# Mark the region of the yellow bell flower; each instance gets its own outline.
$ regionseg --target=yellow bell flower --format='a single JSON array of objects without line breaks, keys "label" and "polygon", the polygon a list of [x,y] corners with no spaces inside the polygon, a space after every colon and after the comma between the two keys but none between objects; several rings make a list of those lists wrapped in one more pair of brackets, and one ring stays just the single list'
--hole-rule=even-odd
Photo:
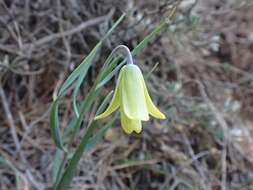
[{"label": "yellow bell flower", "polygon": [[101,119],[106,117],[116,110],[120,106],[120,111],[121,123],[123,130],[128,134],[132,133],[134,130],[136,133],[140,133],[142,129],[141,121],[145,121],[149,120],[149,114],[157,118],[162,119],[166,118],[164,114],[159,111],[152,101],[149,95],[142,73],[138,66],[131,64],[127,64],[121,68],[117,82],[115,91],[112,99],[107,109],[101,114],[95,117],[95,120]]}]

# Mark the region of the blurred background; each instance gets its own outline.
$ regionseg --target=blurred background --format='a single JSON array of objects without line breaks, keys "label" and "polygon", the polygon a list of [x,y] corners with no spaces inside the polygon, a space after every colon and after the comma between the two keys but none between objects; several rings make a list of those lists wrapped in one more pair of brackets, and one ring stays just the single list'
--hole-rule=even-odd
[{"label": "blurred background", "polygon": [[[122,131],[118,119],[106,133],[103,140],[83,156],[71,186],[73,190],[91,189],[104,190],[130,189],[135,190],[203,190],[253,190],[253,184],[253,20],[253,0],[0,0],[0,157],[0,190],[16,189],[25,190],[37,189],[42,190],[52,188],[52,163],[55,152],[55,146],[50,136],[48,113],[53,94],[66,78],[104,35],[124,11],[128,15],[105,44],[96,59],[78,97],[81,101],[87,93],[104,61],[116,46],[122,44],[126,45],[131,49],[170,15],[173,5],[177,8],[169,26],[135,58],[135,62],[139,65],[145,75],[155,68],[147,81],[151,96],[156,104],[167,116],[167,120],[153,120],[143,123],[143,132],[139,135],[126,136]],[[72,113],[71,95],[64,98],[61,110],[61,128],[66,127],[68,119]],[[105,96],[115,85],[114,78],[100,96]],[[94,105],[92,113],[84,118],[84,123],[93,115],[97,105]]]}]

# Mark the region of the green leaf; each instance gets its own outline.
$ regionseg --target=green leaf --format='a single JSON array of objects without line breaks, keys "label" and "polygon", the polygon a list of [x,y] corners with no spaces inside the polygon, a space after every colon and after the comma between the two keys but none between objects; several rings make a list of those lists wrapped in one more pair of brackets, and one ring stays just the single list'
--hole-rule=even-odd
[{"label": "green leaf", "polygon": [[62,160],[62,151],[59,149],[57,149],[55,153],[54,158],[52,164],[52,170],[53,174],[52,172],[53,180],[53,184],[55,184],[57,178],[58,172],[59,172]]},{"label": "green leaf", "polygon": [[124,63],[125,62],[121,62],[118,66],[115,67],[117,68],[115,68],[105,76],[104,76],[100,82],[96,85],[96,89],[98,89],[102,87],[110,80],[111,80],[111,78],[117,74],[117,73],[121,68]]},{"label": "green leaf", "polygon": [[[91,149],[96,143],[102,139],[107,129],[108,129],[112,127],[112,125],[118,116],[118,114],[116,114],[116,116],[106,125],[102,128],[97,131],[94,136],[90,138],[84,150],[85,151],[87,151]],[[107,105],[111,99],[113,95],[113,91],[110,91],[104,99],[97,110],[96,115],[98,115],[104,111]]]},{"label": "green leaf", "polygon": [[79,112],[76,99],[77,95],[81,85],[82,84],[85,77],[87,73],[87,72],[91,65],[93,60],[94,60],[95,56],[102,45],[102,43],[105,39],[109,38],[108,37],[113,31],[116,27],[122,20],[124,17],[124,15],[122,15],[109,31],[107,33],[103,38],[95,47],[82,63],[83,64],[85,64],[85,66],[80,73],[78,79],[77,83],[75,87],[75,89],[73,93],[73,105],[75,113],[77,117],[79,116]]},{"label": "green leaf", "polygon": [[103,102],[102,102],[97,110],[95,115],[99,115],[101,113],[105,110],[105,108],[111,99],[113,95],[113,91],[110,91],[104,99]]},{"label": "green leaf", "polygon": [[102,39],[101,41],[103,41],[107,39],[119,24],[121,23],[124,18],[126,14],[124,13],[123,13],[120,18],[116,21],[106,34]]},{"label": "green leaf", "polygon": [[95,100],[99,93],[99,90],[94,90],[96,89],[92,88],[86,97],[85,100],[82,101],[80,105],[80,112],[79,116],[76,120],[72,121],[74,122],[73,125],[73,129],[74,131],[71,137],[70,143],[71,142],[73,142],[73,138],[74,139],[77,132],[80,127],[81,124],[86,112],[88,111],[86,110],[89,110],[92,104]]},{"label": "green leaf", "polygon": [[[117,112],[114,117],[110,120],[110,122],[105,125],[105,126],[97,131],[96,132],[94,136],[90,138],[88,142],[86,147],[85,147],[84,151],[88,151],[93,147],[101,140],[102,140],[106,131],[113,126],[113,124],[118,117],[119,115],[119,113]],[[105,98],[103,102],[101,104],[96,113],[96,115],[98,115],[104,111],[108,103],[109,102],[113,95],[113,91],[111,91]]]},{"label": "green leaf", "polygon": [[59,97],[63,96],[66,92],[68,89],[79,76],[81,72],[83,67],[82,62],[70,75],[65,81],[62,85],[60,89],[59,88],[58,97]]},{"label": "green leaf", "polygon": [[54,141],[54,142],[59,149],[64,150],[63,145],[63,143],[60,130],[59,128],[59,124],[58,109],[58,100],[57,100],[53,101],[53,102],[51,106],[50,113],[50,129],[51,135]]},{"label": "green leaf", "polygon": [[102,42],[99,42],[93,49],[90,53],[84,60],[81,64],[83,66],[81,67],[79,75],[78,80],[73,93],[73,105],[75,113],[78,118],[79,114],[79,113],[77,105],[76,99],[78,92],[80,89],[81,85],[83,82],[84,78],[85,78],[90,67],[98,51],[101,47],[102,46]]},{"label": "green leaf", "polygon": [[[64,94],[73,83],[79,76],[81,73],[82,75],[83,66],[83,62],[87,61],[86,60],[86,58],[70,75],[67,79],[63,84],[60,89],[58,95],[58,97],[63,96]],[[114,24],[107,33],[102,39],[95,47],[93,50],[96,51],[98,50],[95,48],[100,48],[97,46],[101,46],[101,43],[108,38],[108,37],[115,29],[124,18],[125,16],[125,14],[123,14]],[[90,54],[94,53],[95,52],[91,52]],[[90,55],[86,56],[89,57],[89,56]]]},{"label": "green leaf", "polygon": [[96,134],[91,138],[89,140],[87,144],[84,149],[85,152],[90,150],[93,147],[101,140],[102,140],[106,131],[113,126],[111,121],[110,124],[105,125],[105,126],[97,131],[96,130]]},{"label": "green leaf", "polygon": [[166,21],[162,21],[164,22],[160,22],[162,23],[148,35],[134,48],[132,52],[131,52],[133,56],[135,56],[139,54],[141,50],[147,46],[148,44],[149,43],[154,40],[154,39],[161,31],[163,29],[167,26],[168,26],[168,23]]},{"label": "green leaf", "polygon": [[76,123],[78,119],[75,114],[74,114],[70,120],[70,121],[67,126],[64,130],[64,137],[66,137],[72,133],[75,128]]}]

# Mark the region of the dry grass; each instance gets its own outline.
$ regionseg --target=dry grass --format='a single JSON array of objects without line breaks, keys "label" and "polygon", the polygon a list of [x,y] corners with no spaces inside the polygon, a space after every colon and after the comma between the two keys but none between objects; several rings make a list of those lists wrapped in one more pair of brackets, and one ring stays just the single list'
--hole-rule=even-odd
[{"label": "dry grass", "polygon": [[[169,189],[173,190],[196,189],[213,190],[217,189],[238,190],[253,190],[253,116],[253,69],[252,65],[253,55],[253,6],[251,1],[235,1],[204,0],[194,4],[184,4],[179,7],[174,23],[163,35],[147,48],[136,60],[146,74],[155,64],[159,63],[149,80],[148,84],[154,100],[169,117],[166,121],[153,120],[144,124],[144,132],[140,135],[127,136],[122,133],[118,121],[106,134],[104,141],[84,155],[72,185],[72,189],[130,189],[161,190]],[[52,95],[66,77],[105,33],[113,20],[119,16],[122,11],[130,11],[130,15],[105,45],[91,71],[88,80],[84,85],[80,99],[84,96],[102,62],[117,44],[126,44],[131,48],[155,27],[162,17],[166,17],[171,1],[160,1],[156,4],[151,1],[134,0],[128,1],[114,1],[48,0],[40,1],[0,0],[0,96],[1,100],[0,131],[0,155],[11,163],[12,169],[4,165],[0,165],[0,190],[16,189],[15,173],[20,177],[20,189],[50,189],[52,181],[52,161],[55,148],[49,134],[48,121],[48,110]],[[70,98],[66,98],[61,114],[63,127],[65,127],[72,108]]]}]

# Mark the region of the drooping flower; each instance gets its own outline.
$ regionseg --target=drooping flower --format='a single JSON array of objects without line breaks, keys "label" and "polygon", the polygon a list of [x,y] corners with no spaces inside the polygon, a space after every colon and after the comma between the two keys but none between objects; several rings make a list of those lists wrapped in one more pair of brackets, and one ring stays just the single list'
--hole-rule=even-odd
[{"label": "drooping flower", "polygon": [[149,114],[156,118],[162,119],[166,118],[164,114],[160,112],[158,108],[155,106],[150,97],[141,71],[137,65],[131,64],[127,64],[121,68],[117,82],[115,91],[112,99],[107,109],[101,114],[95,117],[95,121],[96,120],[104,118],[108,116],[118,108],[120,107],[120,111],[121,125],[124,131],[128,134],[132,133],[134,130],[136,133],[140,133],[142,129],[141,121],[145,121],[149,120]]}]

